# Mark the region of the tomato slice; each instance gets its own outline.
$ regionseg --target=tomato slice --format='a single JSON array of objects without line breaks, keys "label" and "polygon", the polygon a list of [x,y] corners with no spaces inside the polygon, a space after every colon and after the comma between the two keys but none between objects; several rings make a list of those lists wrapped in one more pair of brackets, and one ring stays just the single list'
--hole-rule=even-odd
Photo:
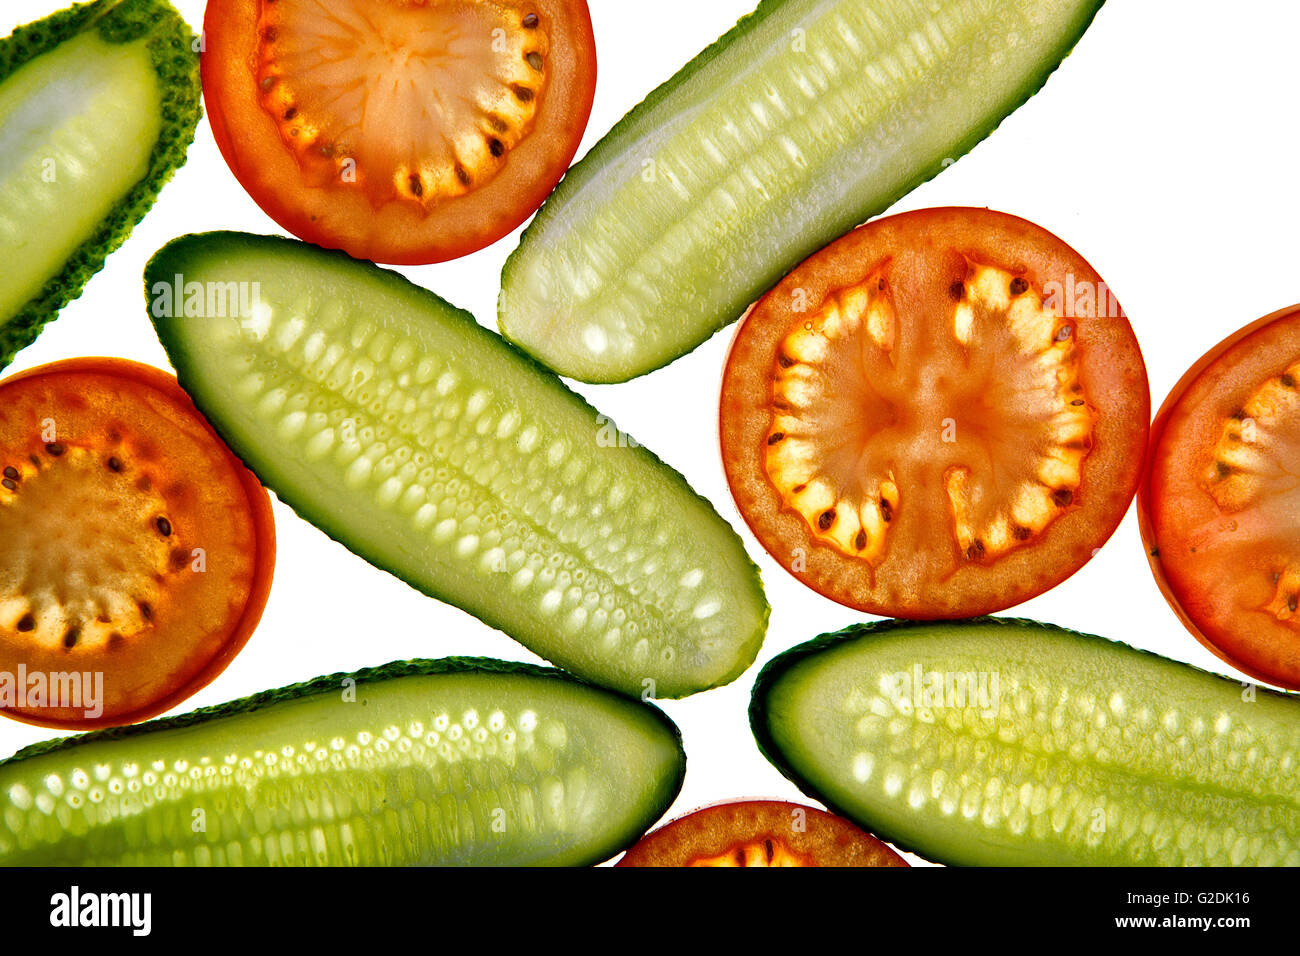
[{"label": "tomato slice", "polygon": [[79,729],[137,722],[169,709],[213,680],[242,648],[258,622],[270,591],[276,539],[268,494],[211,429],[170,375],[125,359],[62,360],[0,381],[0,660],[0,713],[32,724]]},{"label": "tomato slice", "polygon": [[214,0],[209,0],[205,13],[202,79],[207,111],[218,146],[234,174],[256,202],[283,227],[302,239],[382,263],[419,264],[457,258],[490,244],[516,228],[540,205],[568,168],[583,136],[594,97],[597,58],[586,0]]},{"label": "tomato slice", "polygon": [[884,843],[844,819],[815,808],[781,801],[743,801],[718,804],[690,813],[650,833],[629,850],[615,866],[626,867],[908,867],[907,862]]},{"label": "tomato slice", "polygon": [[801,265],[759,302],[737,332],[724,373],[720,417],[723,460],[731,490],[748,525],[774,558],[806,584],[838,602],[870,613],[921,619],[966,617],[1006,609],[1056,585],[1087,562],[1119,524],[1135,493],[1148,431],[1150,403],[1145,366],[1130,324],[1103,280],[1079,254],[1047,231],[1022,219],[983,209],[945,208],[918,211],[874,221],[839,240]]},{"label": "tomato slice", "polygon": [[1238,331],[1204,355],[1174,387],[1155,419],[1146,475],[1139,491],[1139,522],[1152,570],[1167,600],[1188,629],[1215,655],[1248,675],[1292,689],[1300,689],[1300,437],[1300,305],[1272,314]]}]

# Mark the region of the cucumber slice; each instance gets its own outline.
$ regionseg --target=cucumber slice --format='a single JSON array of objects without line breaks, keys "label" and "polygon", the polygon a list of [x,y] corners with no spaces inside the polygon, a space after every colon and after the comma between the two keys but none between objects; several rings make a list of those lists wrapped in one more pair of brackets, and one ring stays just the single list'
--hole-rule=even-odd
[{"label": "cucumber slice", "polygon": [[753,662],[765,632],[768,609],[757,572],[734,532],[680,475],[634,444],[556,378],[432,293],[369,263],[290,240],[228,233],[184,237],[161,249],[145,271],[152,316],[183,387],[244,462],[293,509],[358,554],[426,593],[467,610],[554,663],[597,683],[638,695],[678,697],[731,681]]},{"label": "cucumber slice", "polygon": [[877,624],[850,628],[795,648],[770,662],[758,677],[751,707],[751,725],[765,755],[801,788],[882,837],[934,860],[961,865],[1300,865],[1300,701],[1103,639],[1029,621],[984,619],[966,622]]},{"label": "cucumber slice", "polygon": [[1091,22],[1102,0],[932,0],[762,0],[756,11],[697,57],[618,123],[565,178],[526,232],[504,270],[498,322],[504,335],[561,374],[589,382],[618,382],[649,372],[683,355],[733,320],[795,265],[845,232],[881,211],[963,155],[1039,89]]},{"label": "cucumber slice", "polygon": [[554,670],[488,660],[457,658],[412,662],[327,677],[178,717],[34,745],[0,764],[0,865],[553,865],[589,865],[608,859],[634,842],[676,799],[686,760],[676,726],[658,709],[578,682]]},{"label": "cucumber slice", "polygon": [[100,0],[67,9],[19,29],[0,42],[0,178],[0,293],[0,369],[8,364],[71,299],[75,298],[148,210],[162,187],[184,160],[201,112],[196,40],[183,19],[165,0]]}]

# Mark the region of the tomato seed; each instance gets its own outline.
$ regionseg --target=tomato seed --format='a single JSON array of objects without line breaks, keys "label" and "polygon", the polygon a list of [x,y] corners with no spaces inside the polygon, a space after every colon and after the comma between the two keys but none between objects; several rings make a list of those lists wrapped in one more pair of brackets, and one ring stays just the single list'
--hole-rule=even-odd
[{"label": "tomato seed", "polygon": [[19,472],[11,466],[4,468],[3,475],[4,477],[15,481],[19,479]]},{"label": "tomato seed", "polygon": [[539,19],[538,15],[534,13],[530,13],[523,18],[522,23],[523,27],[527,29],[535,29],[539,23]]},{"label": "tomato seed", "polygon": [[45,451],[50,455],[54,457],[58,457],[63,455],[66,449],[61,443],[53,442],[45,445]]},{"label": "tomato seed", "polygon": [[821,531],[829,530],[836,520],[836,513],[835,509],[829,509],[821,514],[818,520],[818,525]]},{"label": "tomato seed", "polygon": [[165,517],[158,517],[155,522],[158,531],[165,537],[170,537],[173,531],[170,521]]},{"label": "tomato seed", "polygon": [[33,615],[29,613],[23,616],[16,624],[17,631],[26,633],[34,630],[36,623]]},{"label": "tomato seed", "polygon": [[784,433],[777,432],[770,436],[767,443],[770,447],[780,443],[786,437]]},{"label": "tomato seed", "polygon": [[1073,492],[1068,489],[1058,489],[1053,492],[1052,497],[1053,502],[1059,507],[1066,507],[1073,503]]},{"label": "tomato seed", "polygon": [[543,68],[543,57],[538,53],[533,51],[526,54],[525,58],[530,67],[536,71],[541,72]]},{"label": "tomato seed", "polygon": [[114,457],[110,457],[107,462],[107,467],[112,471],[119,474],[123,469],[123,464],[120,459]]},{"label": "tomato seed", "polygon": [[79,626],[74,625],[66,630],[63,640],[63,647],[70,649],[75,647],[79,640],[81,630]]},{"label": "tomato seed", "polygon": [[1010,284],[1010,291],[1013,296],[1018,296],[1024,294],[1029,288],[1027,281],[1021,277],[1015,277]]}]

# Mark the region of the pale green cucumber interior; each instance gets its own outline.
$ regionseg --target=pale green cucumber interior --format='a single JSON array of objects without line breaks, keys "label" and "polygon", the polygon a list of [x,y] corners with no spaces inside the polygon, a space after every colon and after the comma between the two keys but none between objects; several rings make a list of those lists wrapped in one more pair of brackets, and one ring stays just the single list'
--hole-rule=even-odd
[{"label": "pale green cucumber interior", "polygon": [[758,11],[633,110],[568,176],[542,210],[507,265],[499,315],[503,333],[562,374],[588,381],[619,381],[656,368],[691,349],[738,316],[788,270],[825,244],[884,209],[969,150],[1039,87],[1090,22],[1101,0],[765,0]]},{"label": "pale green cucumber interior", "polygon": [[978,865],[1300,865],[1300,703],[1106,640],[1034,624],[965,623],[903,626],[847,637],[805,657],[799,648],[760,679],[753,710],[756,732],[774,759],[805,787],[871,830],[936,861]]},{"label": "pale green cucumber interior", "polygon": [[600,862],[632,842],[667,808],[680,784],[684,759],[671,725],[652,708],[553,676],[469,672],[408,676],[356,683],[351,701],[345,684],[250,711],[176,727],[96,740],[0,764],[0,865],[578,865]]},{"label": "pale green cucumber interior", "polygon": [[11,315],[39,292],[45,283],[60,273],[69,257],[95,232],[99,224],[146,174],[163,124],[159,87],[147,36],[125,45],[106,42],[97,32],[87,30],[23,65],[0,85],[0,189],[0,260],[8,264],[0,273],[0,316]]},{"label": "pale green cucumber interior", "polygon": [[[392,273],[299,243],[232,233],[180,239],[157,255],[146,276],[156,325],[186,390],[240,456],[286,503],[354,551],[427,593],[467,610],[569,671],[633,694],[678,697],[734,679],[753,661],[765,631],[767,608],[756,572],[733,530],[676,473],[619,434],[612,423],[469,316]],[[190,302],[204,317],[185,317],[182,302],[170,316],[164,298],[179,276],[206,291],[248,292],[248,315],[220,318],[207,302]]]}]

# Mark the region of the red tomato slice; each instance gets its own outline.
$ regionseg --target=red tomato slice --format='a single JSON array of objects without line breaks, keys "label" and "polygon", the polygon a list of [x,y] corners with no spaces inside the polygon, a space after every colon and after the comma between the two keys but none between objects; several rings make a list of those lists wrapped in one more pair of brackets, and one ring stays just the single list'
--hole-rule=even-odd
[{"label": "red tomato slice", "polygon": [[1147,472],[1139,493],[1139,520],[1151,567],[1165,597],[1188,629],[1212,652],[1245,674],[1289,688],[1300,689],[1300,498],[1300,307],[1291,307],[1246,326],[1209,351],[1182,378],[1164,402],[1154,424]]},{"label": "red tomato slice", "polygon": [[1145,367],[1132,328],[1103,280],[1079,254],[1049,232],[1022,219],[982,209],[945,208],[918,211],[875,221],[846,236],[805,262],[758,303],[736,334],[724,374],[720,419],[723,462],[738,508],[761,543],[791,573],[829,598],[870,613],[921,619],[966,617],[1004,609],[1052,588],[1086,563],[1120,523],[1135,493],[1148,432],[1149,396]]},{"label": "red tomato slice", "polygon": [[73,359],[30,370],[0,382],[0,676],[0,713],[29,723],[75,729],[131,723],[168,710],[212,681],[243,647],[258,622],[269,593],[276,552],[269,495],[219,439],[172,377],[154,368],[118,359]]},{"label": "red tomato slice", "polygon": [[283,227],[302,239],[382,263],[419,264],[457,258],[490,244],[519,226],[545,199],[569,166],[583,136],[594,96],[597,59],[586,0],[214,0],[209,0],[205,13],[202,79],[208,115],[218,146],[236,177],[259,205]]},{"label": "red tomato slice", "polygon": [[725,803],[698,810],[650,833],[629,850],[615,866],[626,867],[908,867],[907,862],[885,844],[844,819],[814,808],[780,801],[747,801]]}]

